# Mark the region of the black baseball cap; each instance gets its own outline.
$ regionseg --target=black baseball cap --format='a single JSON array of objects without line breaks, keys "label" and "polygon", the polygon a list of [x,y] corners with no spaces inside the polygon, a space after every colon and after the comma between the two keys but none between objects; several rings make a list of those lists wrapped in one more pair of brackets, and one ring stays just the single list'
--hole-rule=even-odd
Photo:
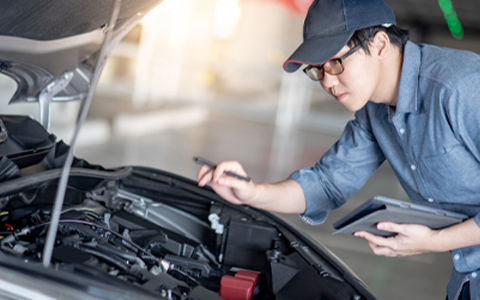
[{"label": "black baseball cap", "polygon": [[353,35],[356,30],[362,29],[374,26],[383,25],[388,26],[396,24],[394,13],[383,0],[314,0],[309,9],[304,23],[303,32],[303,37],[304,41],[283,65],[285,71],[289,72],[293,72],[299,69],[303,64],[312,65],[322,64],[330,59],[340,51],[347,43]]}]

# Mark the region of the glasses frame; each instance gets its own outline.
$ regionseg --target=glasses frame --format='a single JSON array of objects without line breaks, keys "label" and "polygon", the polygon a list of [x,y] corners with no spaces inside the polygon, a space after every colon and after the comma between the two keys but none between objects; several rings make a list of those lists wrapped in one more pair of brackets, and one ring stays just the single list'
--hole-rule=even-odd
[{"label": "glasses frame", "polygon": [[[343,61],[350,56],[362,48],[362,46],[370,41],[370,39],[367,39],[350,50],[340,58],[332,59],[328,60],[328,61],[321,65],[310,65],[304,68],[303,71],[308,77],[314,81],[319,81],[323,79],[326,71],[329,74],[334,76],[342,74],[344,72],[345,68],[343,65]],[[342,69],[339,73],[335,74],[333,74],[327,71],[324,66],[331,61],[338,61]],[[317,69],[316,76],[318,78],[313,78],[313,77],[309,75],[309,72],[313,69]],[[317,75],[320,73],[321,77]]]}]

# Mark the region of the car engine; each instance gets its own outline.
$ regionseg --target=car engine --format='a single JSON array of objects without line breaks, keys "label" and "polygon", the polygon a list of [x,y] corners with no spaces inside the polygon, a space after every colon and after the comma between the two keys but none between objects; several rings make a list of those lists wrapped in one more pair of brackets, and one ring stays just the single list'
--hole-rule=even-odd
[{"label": "car engine", "polygon": [[[73,167],[57,232],[50,269],[88,276],[104,281],[111,280],[133,286],[162,299],[300,299],[362,299],[328,259],[319,256],[271,216],[245,206],[234,206],[222,200],[210,189],[201,188],[181,177],[152,169],[137,167],[109,171],[89,168],[83,169]],[[0,205],[4,206],[0,216],[0,249],[4,256],[14,257],[28,264],[40,265],[51,215],[52,203],[57,187],[56,170],[48,170],[41,178],[33,181],[27,176],[14,179],[19,183],[8,185],[9,192],[0,186],[0,193],[9,195],[0,199]],[[15,193],[13,185],[22,190]]]}]

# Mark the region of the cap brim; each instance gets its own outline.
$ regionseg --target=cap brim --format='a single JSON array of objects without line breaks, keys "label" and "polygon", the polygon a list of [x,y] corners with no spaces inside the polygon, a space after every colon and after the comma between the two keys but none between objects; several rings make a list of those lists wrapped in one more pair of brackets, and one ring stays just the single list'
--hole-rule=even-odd
[{"label": "cap brim", "polygon": [[294,72],[300,68],[303,64],[312,65],[316,65],[324,63],[336,55],[347,43],[353,35],[354,31],[348,31],[337,35],[325,37],[319,37],[305,40],[289,58],[284,63],[283,67],[286,72]]}]

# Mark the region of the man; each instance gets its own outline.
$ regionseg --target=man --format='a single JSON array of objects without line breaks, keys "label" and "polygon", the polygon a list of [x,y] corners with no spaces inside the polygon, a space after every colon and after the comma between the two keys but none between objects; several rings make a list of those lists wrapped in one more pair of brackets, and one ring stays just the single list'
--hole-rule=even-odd
[{"label": "man", "polygon": [[349,122],[337,143],[312,167],[296,171],[287,180],[277,183],[256,183],[243,181],[231,176],[225,176],[224,171],[247,175],[240,164],[233,161],[222,162],[214,170],[203,165],[197,176],[200,187],[209,184],[222,197],[235,204],[246,204],[257,208],[284,213],[297,213],[309,224],[321,224],[326,218],[329,211],[342,205],[356,192],[384,161],[388,160],[409,197],[413,202],[469,215],[469,220],[442,230],[432,230],[422,225],[382,222],[377,225],[379,229],[399,233],[394,237],[385,238],[359,231],[355,235],[366,239],[375,254],[389,256],[405,256],[431,252],[451,251],[455,266],[447,290],[448,299],[480,299],[480,226],[480,99],[477,92],[480,86],[480,56],[473,53],[408,42],[408,32],[398,28],[392,10],[381,0],[316,0],[311,5],[304,24],[304,41],[285,63],[283,68],[288,72],[294,72],[303,65],[307,65],[304,71],[311,79],[316,80],[349,111],[356,111],[355,119]]}]

